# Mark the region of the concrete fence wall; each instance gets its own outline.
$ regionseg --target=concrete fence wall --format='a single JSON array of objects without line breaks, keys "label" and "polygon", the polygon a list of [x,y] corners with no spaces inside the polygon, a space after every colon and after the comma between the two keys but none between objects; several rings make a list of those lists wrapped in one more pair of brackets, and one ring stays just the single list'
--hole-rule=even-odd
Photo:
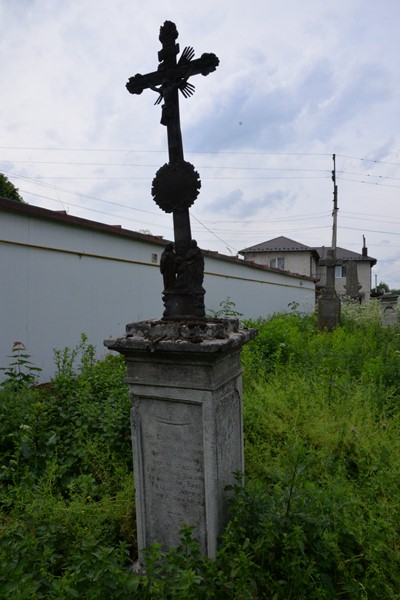
[{"label": "concrete fence wall", "polygon": [[[41,380],[48,380],[54,372],[53,349],[77,346],[82,332],[87,335],[90,342],[96,345],[99,357],[107,351],[103,348],[103,339],[123,334],[126,323],[161,317],[163,310],[161,298],[162,280],[159,270],[159,261],[165,242],[153,237],[31,206],[0,199],[0,278],[1,283],[0,306],[0,366],[7,366],[13,341],[23,342],[35,365],[43,369]],[[248,318],[266,317],[272,313],[288,310],[288,305],[294,302],[305,310],[313,309],[315,294],[315,283],[309,279],[290,275],[213,253],[206,253],[205,270],[206,308],[218,311],[220,303],[229,297],[235,304],[235,309]]]}]

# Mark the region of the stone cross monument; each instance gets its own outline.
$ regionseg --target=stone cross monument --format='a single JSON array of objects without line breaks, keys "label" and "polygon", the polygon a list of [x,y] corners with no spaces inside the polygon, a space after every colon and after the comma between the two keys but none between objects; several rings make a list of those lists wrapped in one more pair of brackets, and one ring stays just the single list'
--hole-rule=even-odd
[{"label": "stone cross monument", "polygon": [[318,301],[318,329],[331,331],[339,325],[341,308],[340,299],[335,290],[335,266],[339,264],[336,258],[336,254],[334,249],[328,249],[326,259],[320,261],[320,264],[326,266],[326,284]]},{"label": "stone cross monument", "polygon": [[167,127],[169,162],[159,169],[153,181],[152,192],[155,201],[165,211],[173,214],[175,242],[166,244],[160,263],[164,287],[163,297],[165,309],[163,319],[127,324],[125,336],[104,341],[106,347],[124,354],[127,367],[127,380],[132,401],[132,434],[139,560],[143,560],[143,551],[153,542],[159,542],[166,548],[179,543],[179,530],[186,524],[192,525],[203,552],[210,557],[215,557],[217,541],[227,517],[225,487],[235,482],[234,473],[244,472],[242,417],[242,401],[240,353],[243,345],[258,333],[253,329],[240,329],[238,319],[209,319],[205,318],[203,281],[204,271],[204,257],[191,235],[188,209],[197,197],[200,186],[200,179],[193,166],[184,160],[179,115],[178,91],[187,97],[193,94],[194,86],[187,80],[196,73],[206,75],[215,70],[219,62],[214,54],[205,54],[195,61],[193,48],[186,48],[177,62],[179,47],[175,42],[178,34],[174,24],[167,20],[160,30],[159,70],[145,75],[137,75],[128,80],[127,89],[136,95],[147,88],[158,92],[157,105],[163,101],[161,123]]},{"label": "stone cross monument", "polygon": [[138,74],[130,78],[126,86],[131,94],[141,94],[144,89],[150,89],[158,93],[156,104],[163,102],[161,124],[167,127],[169,162],[163,165],[157,172],[152,184],[152,195],[158,206],[167,213],[173,213],[175,248],[169,246],[163,256],[160,267],[164,277],[164,290],[163,299],[165,307],[164,318],[205,317],[203,284],[204,261],[195,241],[191,237],[189,209],[197,197],[201,186],[199,175],[191,163],[184,160],[179,108],[179,91],[187,98],[194,94],[195,86],[187,80],[197,74],[207,75],[216,70],[220,60],[212,53],[205,53],[198,59],[194,59],[194,50],[190,46],[184,49],[178,61],[179,45],[175,42],[179,34],[174,23],[167,20],[160,29],[159,39],[163,48],[158,52],[159,65],[157,71],[144,75]]},{"label": "stone cross monument", "polygon": [[357,262],[352,260],[346,262],[346,285],[345,283],[346,296],[347,296],[355,300],[361,301],[361,296],[360,291],[362,287],[359,283],[358,277],[358,273]]}]

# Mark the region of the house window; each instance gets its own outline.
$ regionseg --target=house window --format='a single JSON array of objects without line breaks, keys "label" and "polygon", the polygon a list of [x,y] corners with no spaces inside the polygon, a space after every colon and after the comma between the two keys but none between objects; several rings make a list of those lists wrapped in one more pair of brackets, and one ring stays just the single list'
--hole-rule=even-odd
[{"label": "house window", "polygon": [[335,268],[335,278],[345,278],[346,276],[346,267],[341,265],[336,265]]},{"label": "house window", "polygon": [[158,257],[156,253],[152,253],[151,258],[152,263],[157,263],[157,261]]},{"label": "house window", "polygon": [[279,269],[284,270],[284,260],[286,260],[282,257],[278,258],[276,258],[270,259],[270,267]]}]

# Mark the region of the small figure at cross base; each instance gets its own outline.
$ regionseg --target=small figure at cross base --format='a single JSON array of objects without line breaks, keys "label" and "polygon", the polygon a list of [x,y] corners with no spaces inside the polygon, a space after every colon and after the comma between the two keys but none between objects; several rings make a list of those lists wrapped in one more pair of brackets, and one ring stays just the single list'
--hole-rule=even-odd
[{"label": "small figure at cross base", "polygon": [[[130,78],[126,86],[131,94],[141,94],[144,89],[151,89],[159,94],[155,104],[160,104],[163,100],[161,122],[167,129],[169,161],[158,170],[152,184],[152,194],[155,202],[165,212],[173,214],[174,232],[174,249],[169,246],[164,252],[160,267],[164,280],[163,300],[165,308],[163,319],[205,318],[204,300],[205,291],[202,285],[204,274],[204,259],[201,252],[191,234],[189,208],[197,198],[201,184],[199,175],[192,165],[184,159],[179,110],[179,90],[187,98],[194,94],[195,87],[187,80],[192,76],[198,74],[207,75],[216,70],[220,60],[212,53],[205,53],[198,59],[194,59],[194,50],[190,46],[184,49],[178,61],[179,45],[175,43],[178,33],[175,24],[166,20],[161,28],[159,38],[163,48],[158,52],[159,64],[157,71],[144,75],[138,74]],[[172,263],[175,270],[171,273]]]}]

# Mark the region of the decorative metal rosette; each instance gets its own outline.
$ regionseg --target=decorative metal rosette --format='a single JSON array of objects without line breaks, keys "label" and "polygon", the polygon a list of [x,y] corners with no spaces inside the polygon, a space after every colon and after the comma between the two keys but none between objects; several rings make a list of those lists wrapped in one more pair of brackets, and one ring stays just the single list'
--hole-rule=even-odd
[{"label": "decorative metal rosette", "polygon": [[153,180],[151,193],[155,202],[164,212],[168,213],[190,208],[198,196],[201,185],[200,176],[191,163],[184,161],[174,164],[165,163],[157,172]]}]

